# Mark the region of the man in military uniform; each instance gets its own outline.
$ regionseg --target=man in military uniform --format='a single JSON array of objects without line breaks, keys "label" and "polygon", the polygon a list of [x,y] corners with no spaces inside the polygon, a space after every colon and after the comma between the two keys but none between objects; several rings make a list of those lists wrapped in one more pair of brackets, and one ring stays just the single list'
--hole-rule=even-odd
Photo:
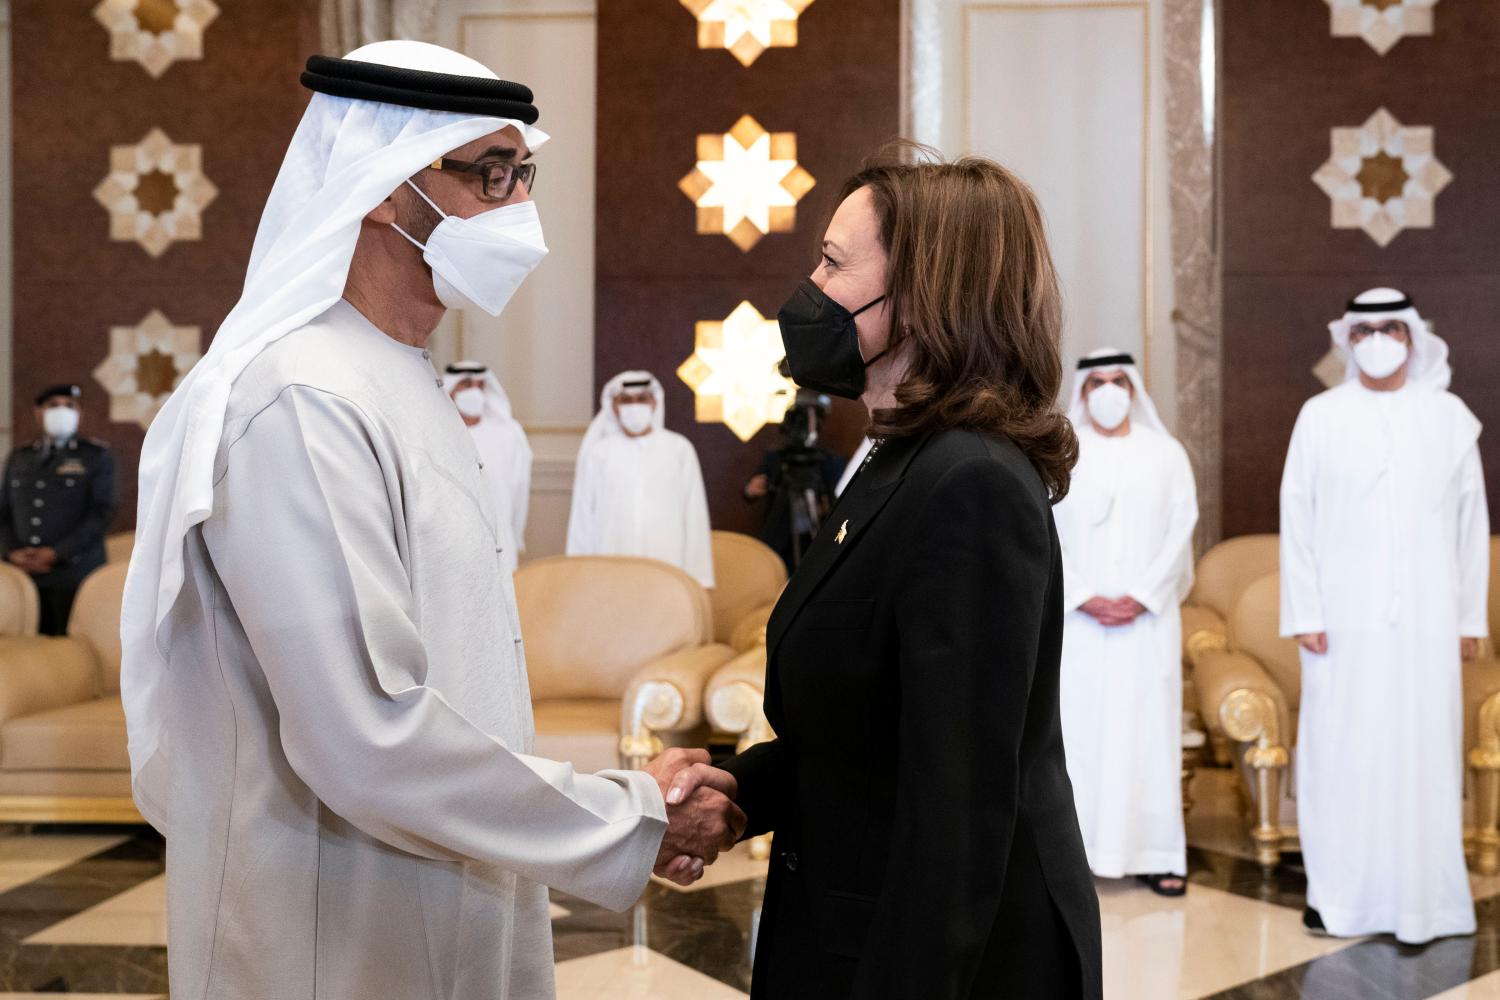
[{"label": "man in military uniform", "polygon": [[31,574],[40,594],[40,633],[48,635],[65,635],[74,596],[83,578],[106,561],[104,538],[116,508],[115,461],[106,444],[78,436],[80,386],[62,385],[46,389],[36,397],[36,416],[44,434],[39,440],[16,448],[7,460],[0,500],[0,552],[7,561]]}]

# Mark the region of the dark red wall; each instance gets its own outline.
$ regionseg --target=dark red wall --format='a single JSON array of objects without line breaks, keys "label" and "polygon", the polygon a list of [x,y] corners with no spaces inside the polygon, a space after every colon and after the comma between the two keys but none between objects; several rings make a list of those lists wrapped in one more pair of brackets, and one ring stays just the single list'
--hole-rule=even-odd
[{"label": "dark red wall", "polygon": [[[120,459],[122,504],[117,528],[135,524],[136,463],[144,433],[137,424],[110,423],[108,396],[90,373],[107,356],[110,327],[134,325],[153,309],[161,309],[174,324],[200,326],[205,346],[237,297],[263,205],[307,98],[297,79],[306,57],[317,49],[315,0],[220,1],[220,16],[207,29],[202,61],[178,61],[156,80],[136,63],[110,60],[108,32],[91,16],[97,0],[12,0],[14,255],[14,428],[18,443],[36,436],[31,398],[44,385],[75,380],[84,387],[84,433],[110,442]],[[109,214],[92,196],[109,171],[111,145],[136,143],[158,126],[176,143],[202,145],[204,172],[220,191],[203,215],[203,239],[176,243],[155,259],[136,243],[109,240]]]},{"label": "dark red wall", "polygon": [[[816,261],[816,247],[841,184],[872,151],[897,134],[900,120],[901,0],[820,0],[803,13],[797,47],[768,50],[748,69],[723,50],[698,50],[695,19],[678,3],[659,0],[608,0],[599,12],[596,337],[594,361],[598,387],[622,369],[648,368],[666,384],[668,426],[693,440],[702,462],[714,527],[753,531],[758,514],[740,498],[741,487],[780,435],[770,428],[745,445],[724,426],[695,423],[692,392],[675,376],[676,369],[694,350],[694,322],[723,319],[743,299],[770,318]],[[746,254],[721,235],[699,235],[695,227],[695,207],[676,186],[694,168],[696,135],[726,132],[746,113],[771,132],[796,132],[798,159],[818,183],[799,204],[796,232],[768,235]],[[839,407],[829,433],[829,442],[847,454],[863,432],[863,407],[852,403]]]},{"label": "dark red wall", "polygon": [[[1279,479],[1292,426],[1302,402],[1323,388],[1309,371],[1330,346],[1325,324],[1341,315],[1347,298],[1369,287],[1390,285],[1410,293],[1452,350],[1453,388],[1488,426],[1481,442],[1491,499],[1500,492],[1500,195],[1500,4],[1449,2],[1435,7],[1436,35],[1404,38],[1383,58],[1359,38],[1331,38],[1327,5],[1299,0],[1221,0],[1222,32],[1220,133],[1222,144],[1224,271],[1223,421],[1224,531],[1226,536],[1277,529]],[[1361,230],[1331,229],[1329,199],[1310,177],[1330,156],[1330,128],[1361,125],[1382,105],[1406,126],[1434,125],[1437,157],[1455,177],[1436,199],[1436,228],[1403,231],[1383,249]]]}]

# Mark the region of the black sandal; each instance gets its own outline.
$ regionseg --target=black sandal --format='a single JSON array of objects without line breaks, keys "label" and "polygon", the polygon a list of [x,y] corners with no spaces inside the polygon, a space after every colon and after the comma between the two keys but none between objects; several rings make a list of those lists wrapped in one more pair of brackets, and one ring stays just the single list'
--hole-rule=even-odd
[{"label": "black sandal", "polygon": [[[1164,874],[1142,875],[1136,876],[1137,880],[1149,887],[1151,891],[1160,896],[1172,898],[1184,896],[1187,890],[1187,881],[1185,877],[1168,873]],[[1179,883],[1174,886],[1167,885],[1168,881]]]}]

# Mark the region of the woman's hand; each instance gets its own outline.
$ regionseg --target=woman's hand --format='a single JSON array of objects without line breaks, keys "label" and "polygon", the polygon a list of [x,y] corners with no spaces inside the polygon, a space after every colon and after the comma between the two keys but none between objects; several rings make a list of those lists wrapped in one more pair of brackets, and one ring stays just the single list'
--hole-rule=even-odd
[{"label": "woman's hand", "polygon": [[712,766],[707,750],[673,748],[649,763],[644,770],[655,778],[667,807],[668,829],[663,838],[653,873],[684,886],[690,885],[701,877],[707,864],[711,864],[721,851],[732,846],[745,828],[746,816],[733,802],[738,783],[732,774]]}]

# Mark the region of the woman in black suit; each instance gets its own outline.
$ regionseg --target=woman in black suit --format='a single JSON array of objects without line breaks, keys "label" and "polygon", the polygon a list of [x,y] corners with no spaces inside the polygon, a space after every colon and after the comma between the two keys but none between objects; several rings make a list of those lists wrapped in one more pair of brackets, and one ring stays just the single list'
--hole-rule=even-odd
[{"label": "woman in black suit", "polygon": [[765,711],[778,736],[728,761],[752,835],[776,831],[752,980],[754,998],[824,997],[1098,999],[1101,995],[1099,914],[1065,765],[1058,704],[1063,574],[1051,507],[1066,491],[1077,440],[1054,406],[1061,380],[1059,292],[1034,195],[1015,176],[984,158],[954,162],[874,165],[850,180],[825,236],[822,262],[779,315],[792,376],[802,386],[864,400],[878,447],[843,495],[795,573],[768,623]]}]

